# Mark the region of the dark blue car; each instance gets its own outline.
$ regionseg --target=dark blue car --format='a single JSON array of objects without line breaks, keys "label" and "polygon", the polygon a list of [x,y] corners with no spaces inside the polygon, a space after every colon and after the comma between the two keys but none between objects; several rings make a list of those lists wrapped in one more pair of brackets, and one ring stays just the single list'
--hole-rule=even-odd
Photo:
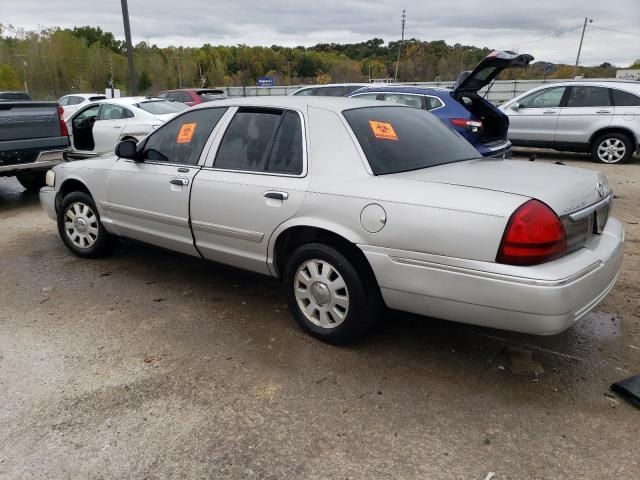
[{"label": "dark blue car", "polygon": [[350,97],[374,99],[402,104],[430,111],[444,123],[457,131],[476,148],[481,155],[487,157],[503,157],[509,155],[511,145],[507,137],[509,118],[492,104],[479,95],[478,91],[493,81],[502,70],[512,67],[524,67],[534,58],[526,54],[520,55],[510,52],[494,51],[479,63],[473,71],[461,73],[452,89],[440,88],[426,88],[409,86],[375,85],[361,88],[349,94]]}]

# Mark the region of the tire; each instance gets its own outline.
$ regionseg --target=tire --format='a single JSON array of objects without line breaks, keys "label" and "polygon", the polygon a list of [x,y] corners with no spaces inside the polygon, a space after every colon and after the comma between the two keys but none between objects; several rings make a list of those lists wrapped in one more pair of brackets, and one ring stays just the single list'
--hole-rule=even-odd
[{"label": "tire", "polygon": [[606,133],[596,138],[592,145],[591,154],[593,160],[597,162],[609,164],[617,164],[626,163],[632,156],[635,150],[635,146],[627,135],[620,133]]},{"label": "tire", "polygon": [[46,185],[46,171],[29,171],[25,170],[23,171],[16,172],[16,178],[19,182],[28,192],[33,193],[37,193],[40,189]]},{"label": "tire", "polygon": [[287,262],[283,275],[289,309],[300,326],[313,336],[328,343],[337,344],[348,344],[361,337],[371,329],[377,320],[380,311],[379,292],[378,286],[364,268],[356,269],[357,262],[353,262],[333,247],[318,243],[310,243],[297,248]]},{"label": "tire", "polygon": [[57,215],[58,231],[65,246],[76,255],[86,258],[96,258],[105,256],[111,252],[116,242],[116,238],[109,234],[101,223],[99,213],[91,196],[86,193],[77,191],[68,194],[63,199]]}]

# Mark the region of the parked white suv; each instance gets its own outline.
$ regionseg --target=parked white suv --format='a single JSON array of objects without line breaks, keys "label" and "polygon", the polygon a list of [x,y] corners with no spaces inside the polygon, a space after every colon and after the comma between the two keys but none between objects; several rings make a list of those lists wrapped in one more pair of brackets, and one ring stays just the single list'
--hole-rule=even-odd
[{"label": "parked white suv", "polygon": [[545,85],[529,91],[505,103],[500,107],[509,117],[510,123],[508,135],[513,145],[547,148],[566,151],[590,152],[594,160],[605,163],[623,163],[629,160],[638,148],[640,140],[640,82],[626,81],[572,81]]}]

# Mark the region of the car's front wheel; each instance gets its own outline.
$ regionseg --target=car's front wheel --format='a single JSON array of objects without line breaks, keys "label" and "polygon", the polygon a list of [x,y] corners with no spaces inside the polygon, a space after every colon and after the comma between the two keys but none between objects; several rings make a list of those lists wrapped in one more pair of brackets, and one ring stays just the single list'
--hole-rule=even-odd
[{"label": "car's front wheel", "polygon": [[107,232],[100,220],[99,213],[91,196],[83,192],[72,192],[64,197],[57,215],[58,230],[63,242],[72,252],[81,257],[94,258],[104,256],[110,252],[115,242],[115,238]]},{"label": "car's front wheel", "polygon": [[357,262],[353,262],[336,249],[325,244],[313,243],[300,246],[288,260],[284,273],[284,278],[289,308],[301,327],[315,337],[327,342],[337,344],[350,343],[365,334],[374,324],[380,311],[377,287],[368,274],[357,269]]},{"label": "car's front wheel", "polygon": [[609,164],[624,163],[628,161],[633,154],[634,148],[633,143],[626,135],[619,133],[608,133],[600,136],[593,142],[591,155],[593,159],[599,162]]}]

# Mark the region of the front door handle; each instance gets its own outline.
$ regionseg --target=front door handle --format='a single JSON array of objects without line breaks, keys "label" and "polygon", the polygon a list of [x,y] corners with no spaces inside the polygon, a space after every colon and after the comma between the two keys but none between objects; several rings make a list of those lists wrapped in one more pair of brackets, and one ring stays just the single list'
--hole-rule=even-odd
[{"label": "front door handle", "polygon": [[550,114],[554,114],[558,113],[554,110],[547,110],[542,112],[544,113],[542,114],[546,114],[546,115]]},{"label": "front door handle", "polygon": [[113,126],[114,129],[118,129],[123,127],[122,126]]},{"label": "front door handle", "polygon": [[189,184],[189,180],[185,178],[173,178],[168,182],[174,185],[185,186],[186,186]]},{"label": "front door handle", "polygon": [[189,172],[189,168],[181,167],[176,170],[180,173],[187,173]]},{"label": "front door handle", "polygon": [[267,191],[263,194],[265,198],[281,200],[286,200],[289,198],[289,194],[287,192],[275,191]]},{"label": "front door handle", "polygon": [[609,114],[613,112],[606,110],[605,110],[599,110],[595,112],[598,114]]}]

